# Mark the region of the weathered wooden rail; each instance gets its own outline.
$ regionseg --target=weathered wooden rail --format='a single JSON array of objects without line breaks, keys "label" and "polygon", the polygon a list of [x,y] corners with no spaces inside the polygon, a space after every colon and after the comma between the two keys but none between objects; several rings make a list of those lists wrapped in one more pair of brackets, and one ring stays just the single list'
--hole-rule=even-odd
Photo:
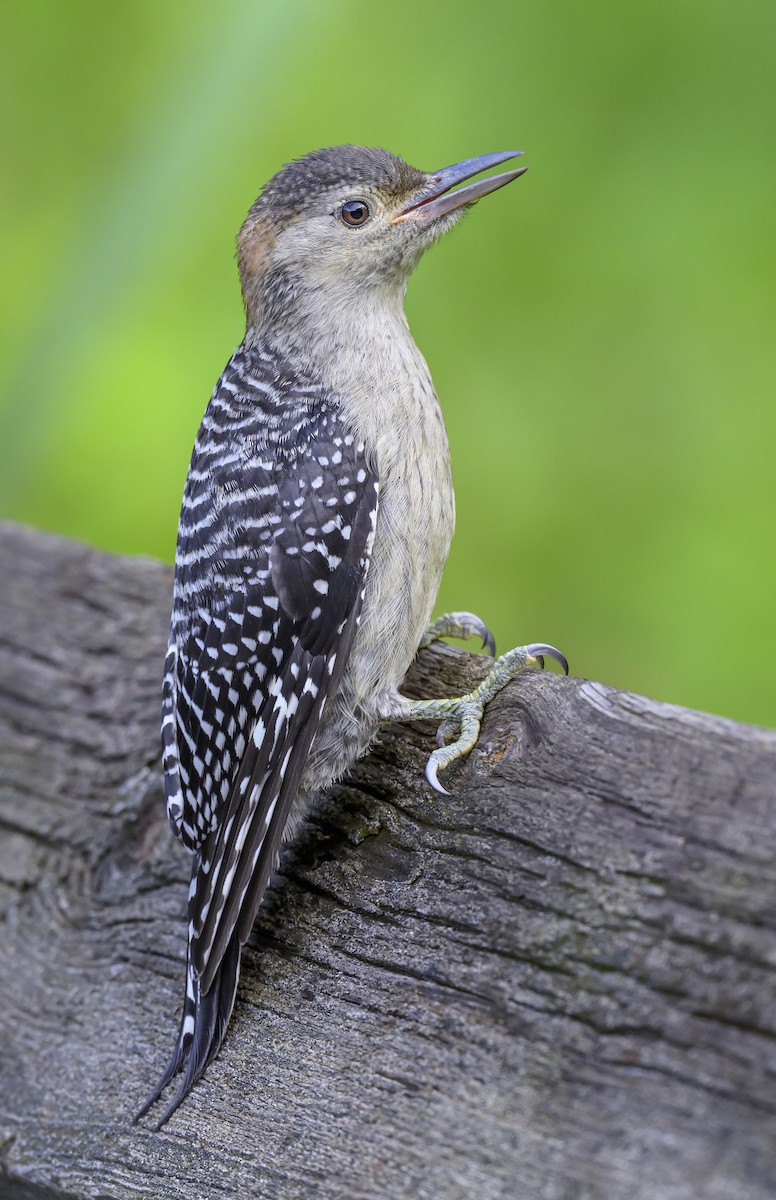
[{"label": "weathered wooden rail", "polygon": [[[162,1134],[129,1119],[167,1058],[177,1025],[182,982],[187,859],[165,825],[158,750],[159,678],[168,621],[170,570],[155,562],[111,557],[63,540],[7,526],[0,536],[0,1198],[255,1198],[290,1200],[589,1200],[773,1200],[776,1182],[776,735],[574,679],[528,671],[490,706],[477,751],[445,777],[454,795],[437,796],[422,779],[432,729],[389,730],[376,751],[323,802],[316,818],[286,856],[246,952],[235,1015],[221,1056]],[[421,656],[410,685],[422,694],[457,693],[483,670],[474,656],[439,646]]]}]

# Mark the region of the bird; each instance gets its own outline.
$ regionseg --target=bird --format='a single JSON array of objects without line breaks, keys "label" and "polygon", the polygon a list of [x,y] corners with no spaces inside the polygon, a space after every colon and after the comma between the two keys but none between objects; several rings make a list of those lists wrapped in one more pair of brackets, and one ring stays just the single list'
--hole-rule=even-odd
[{"label": "bird", "polygon": [[146,1114],[180,1072],[183,1078],[156,1127],[163,1127],[220,1050],[234,1005],[242,953],[283,842],[292,838],[317,796],[366,752],[384,723],[422,719],[440,721],[438,743],[425,768],[429,785],[442,791],[439,773],[476,744],[484,706],[523,666],[542,667],[547,654],[568,673],[566,658],[547,642],[518,647],[496,660],[479,688],[463,698],[409,700],[398,689],[419,648],[443,637],[479,637],[492,656],[496,647],[484,621],[465,611],[430,620],[455,525],[448,436],[429,370],[411,335],[403,303],[409,277],[422,256],[475,202],[525,174],[526,166],[474,179],[522,152],[488,153],[427,173],[384,149],[345,145],[315,151],[283,166],[263,187],[237,235],[237,260],[246,316],[246,333],[215,386],[193,447],[178,527],[170,634],[163,683],[162,745],[167,811],[173,831],[193,856],[188,901],[186,987],[180,1028],[171,1059],[134,1120]]}]

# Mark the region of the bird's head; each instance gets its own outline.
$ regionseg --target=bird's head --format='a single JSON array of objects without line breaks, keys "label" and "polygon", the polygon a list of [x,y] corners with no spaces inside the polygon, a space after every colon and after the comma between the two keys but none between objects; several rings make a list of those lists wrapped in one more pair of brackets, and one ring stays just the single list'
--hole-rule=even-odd
[{"label": "bird's head", "polygon": [[432,172],[420,171],[385,150],[350,145],[315,151],[285,166],[269,181],[250,210],[238,237],[238,261],[249,326],[257,330],[291,315],[290,311],[302,298],[325,304],[346,304],[366,291],[402,296],[410,274],[426,248],[451,227],[472,203],[521,175],[528,168],[519,168],[452,190],[456,185],[518,155],[515,151],[484,155]]}]

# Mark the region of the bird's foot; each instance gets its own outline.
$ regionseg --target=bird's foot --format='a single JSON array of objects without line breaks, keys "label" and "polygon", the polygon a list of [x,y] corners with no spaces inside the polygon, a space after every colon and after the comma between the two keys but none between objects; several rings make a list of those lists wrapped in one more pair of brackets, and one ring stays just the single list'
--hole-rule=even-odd
[{"label": "bird's foot", "polygon": [[[555,659],[568,675],[568,663],[563,654],[548,644],[537,643],[515,648],[500,657],[479,686],[467,695],[458,698],[411,701],[405,720],[441,720],[438,732],[438,749],[431,754],[426,767],[426,777],[433,788],[444,794],[448,794],[438,779],[438,772],[469,753],[476,743],[485,706],[515,675],[524,666],[544,668],[544,655]],[[451,618],[472,615],[468,614],[450,614]],[[445,744],[446,740],[454,736],[455,740]]]},{"label": "bird's foot", "polygon": [[442,615],[431,624],[422,637],[418,649],[422,649],[443,638],[453,637],[465,640],[478,636],[482,641],[482,646],[491,656],[495,656],[495,642],[492,634],[483,621],[473,613],[465,612],[455,612]]}]

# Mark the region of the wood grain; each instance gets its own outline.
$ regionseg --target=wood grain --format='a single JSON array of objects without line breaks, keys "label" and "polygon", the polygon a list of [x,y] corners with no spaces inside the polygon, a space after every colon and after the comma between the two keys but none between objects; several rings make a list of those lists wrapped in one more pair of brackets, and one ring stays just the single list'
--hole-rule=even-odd
[{"label": "wood grain", "polygon": [[[159,694],[171,589],[171,570],[148,560],[111,557],[71,542],[6,525],[0,535],[0,1046],[0,1197],[4,1200],[231,1196],[297,1200],[501,1200],[771,1200],[776,1193],[776,734],[659,703],[579,679],[527,671],[490,706],[477,750],[446,775],[449,798],[431,793],[422,775],[434,728],[391,729],[346,784],[334,789],[285,857],[244,956],[237,1006],[223,1051],[187,1103],[159,1135],[129,1119],[167,1059],[176,1032],[183,984],[187,857],[167,829],[160,781]],[[444,646],[422,653],[407,686],[417,695],[458,694],[483,672],[485,661]]]}]

